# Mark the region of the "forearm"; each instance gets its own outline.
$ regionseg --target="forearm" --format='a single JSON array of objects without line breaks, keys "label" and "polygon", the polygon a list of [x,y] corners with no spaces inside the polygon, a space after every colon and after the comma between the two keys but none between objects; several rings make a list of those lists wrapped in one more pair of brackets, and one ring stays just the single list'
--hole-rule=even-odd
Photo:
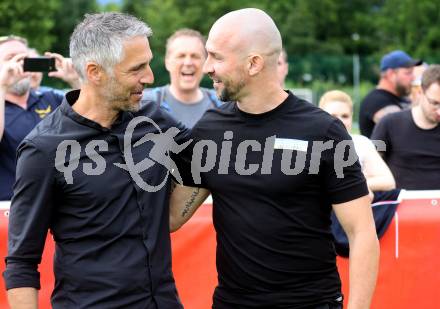
[{"label": "forearm", "polygon": [[395,186],[395,181],[392,175],[380,175],[378,176],[366,177],[368,187],[373,191],[386,191],[390,190],[395,189],[396,185]]},{"label": "forearm", "polygon": [[11,309],[34,309],[38,308],[38,292],[35,288],[27,287],[23,287],[21,288],[16,288],[8,290],[8,298],[9,304]]},{"label": "forearm", "polygon": [[349,237],[350,253],[349,264],[349,292],[348,309],[365,309],[370,308],[370,305],[376,282],[379,260],[379,243],[375,231],[367,231],[359,232],[355,235]]},{"label": "forearm", "polygon": [[205,189],[199,188],[182,186],[177,184],[173,191],[171,195],[170,202],[170,231],[173,232],[177,230],[187,221],[188,221],[198,208],[205,200],[209,195],[209,191]]}]

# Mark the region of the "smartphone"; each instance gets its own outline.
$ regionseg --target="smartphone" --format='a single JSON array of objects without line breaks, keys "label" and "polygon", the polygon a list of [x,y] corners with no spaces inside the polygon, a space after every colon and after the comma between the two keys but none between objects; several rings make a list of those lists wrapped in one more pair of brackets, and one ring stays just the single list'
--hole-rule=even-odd
[{"label": "smartphone", "polygon": [[55,62],[55,58],[43,57],[38,57],[32,58],[26,57],[28,58],[24,58],[23,70],[26,72],[47,72],[56,71]]}]

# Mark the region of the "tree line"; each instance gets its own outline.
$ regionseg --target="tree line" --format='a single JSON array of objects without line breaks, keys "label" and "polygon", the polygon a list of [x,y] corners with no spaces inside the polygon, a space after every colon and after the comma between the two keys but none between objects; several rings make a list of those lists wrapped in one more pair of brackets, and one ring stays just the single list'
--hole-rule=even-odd
[{"label": "tree line", "polygon": [[[103,5],[91,0],[1,0],[0,5],[0,35],[14,34],[26,37],[31,45],[41,52],[48,50],[68,55],[68,42],[72,30],[85,13],[104,11],[120,11],[132,14],[143,20],[152,27],[154,34],[151,40],[152,49],[155,56],[153,66],[158,84],[165,83],[168,77],[163,68],[163,58],[166,38],[177,29],[184,27],[196,29],[206,35],[213,22],[228,11],[246,7],[255,7],[263,9],[271,15],[281,31],[284,46],[288,53],[293,67],[291,79],[300,79],[304,71],[311,70],[317,78],[334,80],[338,82],[350,82],[351,56],[358,53],[367,66],[374,66],[363,70],[362,79],[372,80],[378,68],[373,65],[383,53],[396,49],[403,49],[413,56],[432,62],[440,62],[440,13],[440,1],[436,0],[275,0],[268,1],[246,0],[218,0],[214,1],[194,0],[125,0]],[[329,68],[342,70],[343,74],[327,73]]]}]

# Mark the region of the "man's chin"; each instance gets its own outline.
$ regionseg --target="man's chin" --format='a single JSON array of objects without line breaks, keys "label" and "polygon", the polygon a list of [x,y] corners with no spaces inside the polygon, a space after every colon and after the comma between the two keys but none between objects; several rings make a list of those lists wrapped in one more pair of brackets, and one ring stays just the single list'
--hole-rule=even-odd
[{"label": "man's chin", "polygon": [[133,102],[129,105],[127,107],[126,111],[133,112],[138,112],[140,109],[140,101],[138,101],[134,103]]},{"label": "man's chin", "polygon": [[26,94],[26,93],[30,91],[30,82],[19,82],[13,85],[8,88],[8,92],[12,94],[20,97]]},{"label": "man's chin", "polygon": [[124,104],[120,104],[119,110],[121,111],[132,112],[138,112],[140,109],[140,100],[135,100],[131,99],[129,100],[124,102]]},{"label": "man's chin", "polygon": [[183,92],[188,92],[197,91],[197,90],[199,87],[199,83],[195,82],[190,82],[192,83],[180,83],[178,89]]}]

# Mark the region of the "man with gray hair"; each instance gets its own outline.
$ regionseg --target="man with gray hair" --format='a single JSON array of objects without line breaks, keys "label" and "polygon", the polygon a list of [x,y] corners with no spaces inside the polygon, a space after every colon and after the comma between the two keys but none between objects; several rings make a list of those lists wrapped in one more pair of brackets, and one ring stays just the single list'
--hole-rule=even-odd
[{"label": "man with gray hair", "polygon": [[[208,158],[210,151],[206,151],[206,164],[199,178],[199,186],[210,190],[213,200],[213,220],[217,235],[217,268],[219,284],[215,290],[213,300],[215,309],[246,308],[342,308],[341,285],[336,265],[336,257],[330,227],[330,214],[333,209],[347,234],[350,245],[350,295],[347,308],[369,308],[377,274],[379,249],[366,182],[357,160],[345,168],[342,177],[338,177],[335,164],[340,160],[334,146],[352,140],[342,123],[311,104],[283,90],[277,77],[277,63],[282,45],[281,36],[273,20],[263,11],[256,9],[244,9],[228,13],[215,22],[210,31],[206,46],[208,54],[203,70],[212,78],[218,97],[225,102],[219,109],[208,110],[192,131],[194,142],[209,141],[222,146],[219,163],[214,165]],[[194,212],[207,190],[194,189],[184,207],[171,208],[172,231],[180,227]],[[301,170],[292,169],[299,157],[305,158],[305,164]],[[317,156],[315,145],[330,144]],[[314,171],[314,163],[318,163],[319,170]],[[213,150],[213,158],[220,154]]]},{"label": "man with gray hair", "polygon": [[[34,91],[31,87],[31,77],[29,72],[23,72],[23,58],[30,56],[26,39],[12,35],[0,37],[0,200],[10,200],[13,194],[12,189],[15,178],[15,167],[16,151],[19,144],[30,131],[45,117],[55,110],[61,103],[64,96],[53,91],[42,92]],[[63,80],[67,81],[64,69],[53,73]]]},{"label": "man with gray hair", "polygon": [[[18,148],[17,177],[9,217],[9,243],[4,276],[11,308],[37,308],[40,284],[37,267],[40,262],[48,229],[50,229],[56,244],[54,263],[55,285],[51,300],[53,308],[149,308],[172,309],[181,308],[172,273],[168,207],[170,184],[166,167],[154,162],[144,169],[137,168],[155,144],[142,138],[160,133],[174,127],[182,129],[175,137],[175,142],[186,141],[187,132],[156,105],[148,104],[140,108],[143,88],[155,80],[149,64],[152,58],[148,38],[152,33],[150,28],[135,17],[119,13],[100,13],[86,16],[73,32],[70,42],[70,53],[73,63],[83,82],[80,90],[71,91],[57,110],[41,122],[24,140]],[[139,179],[143,179],[152,185],[164,183],[153,192],[145,191]]]}]

